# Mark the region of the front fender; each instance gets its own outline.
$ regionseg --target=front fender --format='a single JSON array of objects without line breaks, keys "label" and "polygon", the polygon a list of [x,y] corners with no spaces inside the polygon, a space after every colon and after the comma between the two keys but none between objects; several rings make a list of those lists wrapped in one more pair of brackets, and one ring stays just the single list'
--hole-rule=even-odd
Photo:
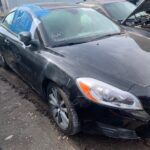
[{"label": "front fender", "polygon": [[72,89],[76,88],[75,79],[69,75],[70,74],[66,72],[57,66],[58,65],[52,64],[47,64],[49,65],[45,66],[45,68],[41,76],[41,80],[40,78],[41,82],[40,80],[42,86],[41,88],[44,93],[43,88],[47,88],[44,86],[46,86],[50,83],[48,82],[52,82],[58,85],[59,87],[64,88],[68,90],[69,90],[70,93],[72,93]]}]

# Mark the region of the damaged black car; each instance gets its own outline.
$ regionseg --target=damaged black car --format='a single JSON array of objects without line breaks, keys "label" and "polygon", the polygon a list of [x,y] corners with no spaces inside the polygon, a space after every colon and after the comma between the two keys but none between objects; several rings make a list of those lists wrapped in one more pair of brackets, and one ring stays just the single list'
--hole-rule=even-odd
[{"label": "damaged black car", "polygon": [[16,8],[7,15],[2,22],[0,28],[0,41],[1,59],[5,68],[10,68],[20,76],[24,80],[30,84],[34,89],[46,99],[49,105],[49,109],[58,127],[67,135],[74,135],[81,131],[90,131],[106,135],[113,138],[134,139],[142,137],[150,137],[149,132],[150,128],[150,45],[149,38],[138,35],[133,32],[128,33],[103,15],[92,9],[70,4],[47,3],[47,5],[37,5],[31,4]]}]

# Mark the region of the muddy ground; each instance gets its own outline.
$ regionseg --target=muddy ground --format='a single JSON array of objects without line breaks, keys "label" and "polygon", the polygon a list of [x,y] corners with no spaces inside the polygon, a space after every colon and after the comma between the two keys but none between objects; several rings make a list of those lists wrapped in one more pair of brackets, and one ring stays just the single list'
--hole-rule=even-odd
[{"label": "muddy ground", "polygon": [[0,69],[0,150],[150,150],[150,140],[123,140],[113,139],[97,135],[90,135],[85,133],[81,133],[75,136],[71,137],[67,137],[60,132],[57,128],[55,124],[49,116],[48,113],[48,108],[46,104],[38,94],[37,94],[25,83],[11,71],[7,71],[1,68]]}]

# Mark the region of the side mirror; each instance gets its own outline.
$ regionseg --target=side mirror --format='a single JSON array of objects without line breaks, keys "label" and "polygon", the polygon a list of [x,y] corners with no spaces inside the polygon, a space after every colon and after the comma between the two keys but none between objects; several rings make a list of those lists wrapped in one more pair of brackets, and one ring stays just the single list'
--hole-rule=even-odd
[{"label": "side mirror", "polygon": [[37,51],[40,47],[40,44],[38,40],[32,40],[32,37],[30,32],[21,32],[20,34],[19,32],[19,37],[22,42],[27,46],[31,45],[29,46],[32,46],[29,48],[33,51]]},{"label": "side mirror", "polygon": [[40,44],[38,40],[31,40],[30,43],[31,45],[30,50],[33,51],[38,51],[40,48]]},{"label": "side mirror", "polygon": [[32,36],[31,38],[31,33],[29,32],[21,32],[20,34],[19,32],[19,37],[22,42],[27,46],[29,46],[31,44]]}]

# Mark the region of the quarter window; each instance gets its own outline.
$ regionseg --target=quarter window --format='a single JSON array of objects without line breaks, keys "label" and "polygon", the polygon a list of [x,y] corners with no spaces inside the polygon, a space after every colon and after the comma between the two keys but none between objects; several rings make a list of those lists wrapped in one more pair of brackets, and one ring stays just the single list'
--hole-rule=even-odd
[{"label": "quarter window", "polygon": [[18,33],[22,32],[26,32],[30,31],[32,24],[32,17],[27,12],[19,10],[17,10],[14,17],[11,28],[12,31],[18,34]]},{"label": "quarter window", "polygon": [[15,13],[16,12],[13,12],[9,14],[5,19],[3,23],[3,25],[9,29],[10,29],[12,24]]},{"label": "quarter window", "polygon": [[13,32],[17,34],[21,32],[29,32],[31,30],[32,22],[33,22],[32,18],[30,14],[24,11],[20,10],[17,10],[13,12],[8,15],[5,19],[3,23],[3,25],[9,29]]}]

